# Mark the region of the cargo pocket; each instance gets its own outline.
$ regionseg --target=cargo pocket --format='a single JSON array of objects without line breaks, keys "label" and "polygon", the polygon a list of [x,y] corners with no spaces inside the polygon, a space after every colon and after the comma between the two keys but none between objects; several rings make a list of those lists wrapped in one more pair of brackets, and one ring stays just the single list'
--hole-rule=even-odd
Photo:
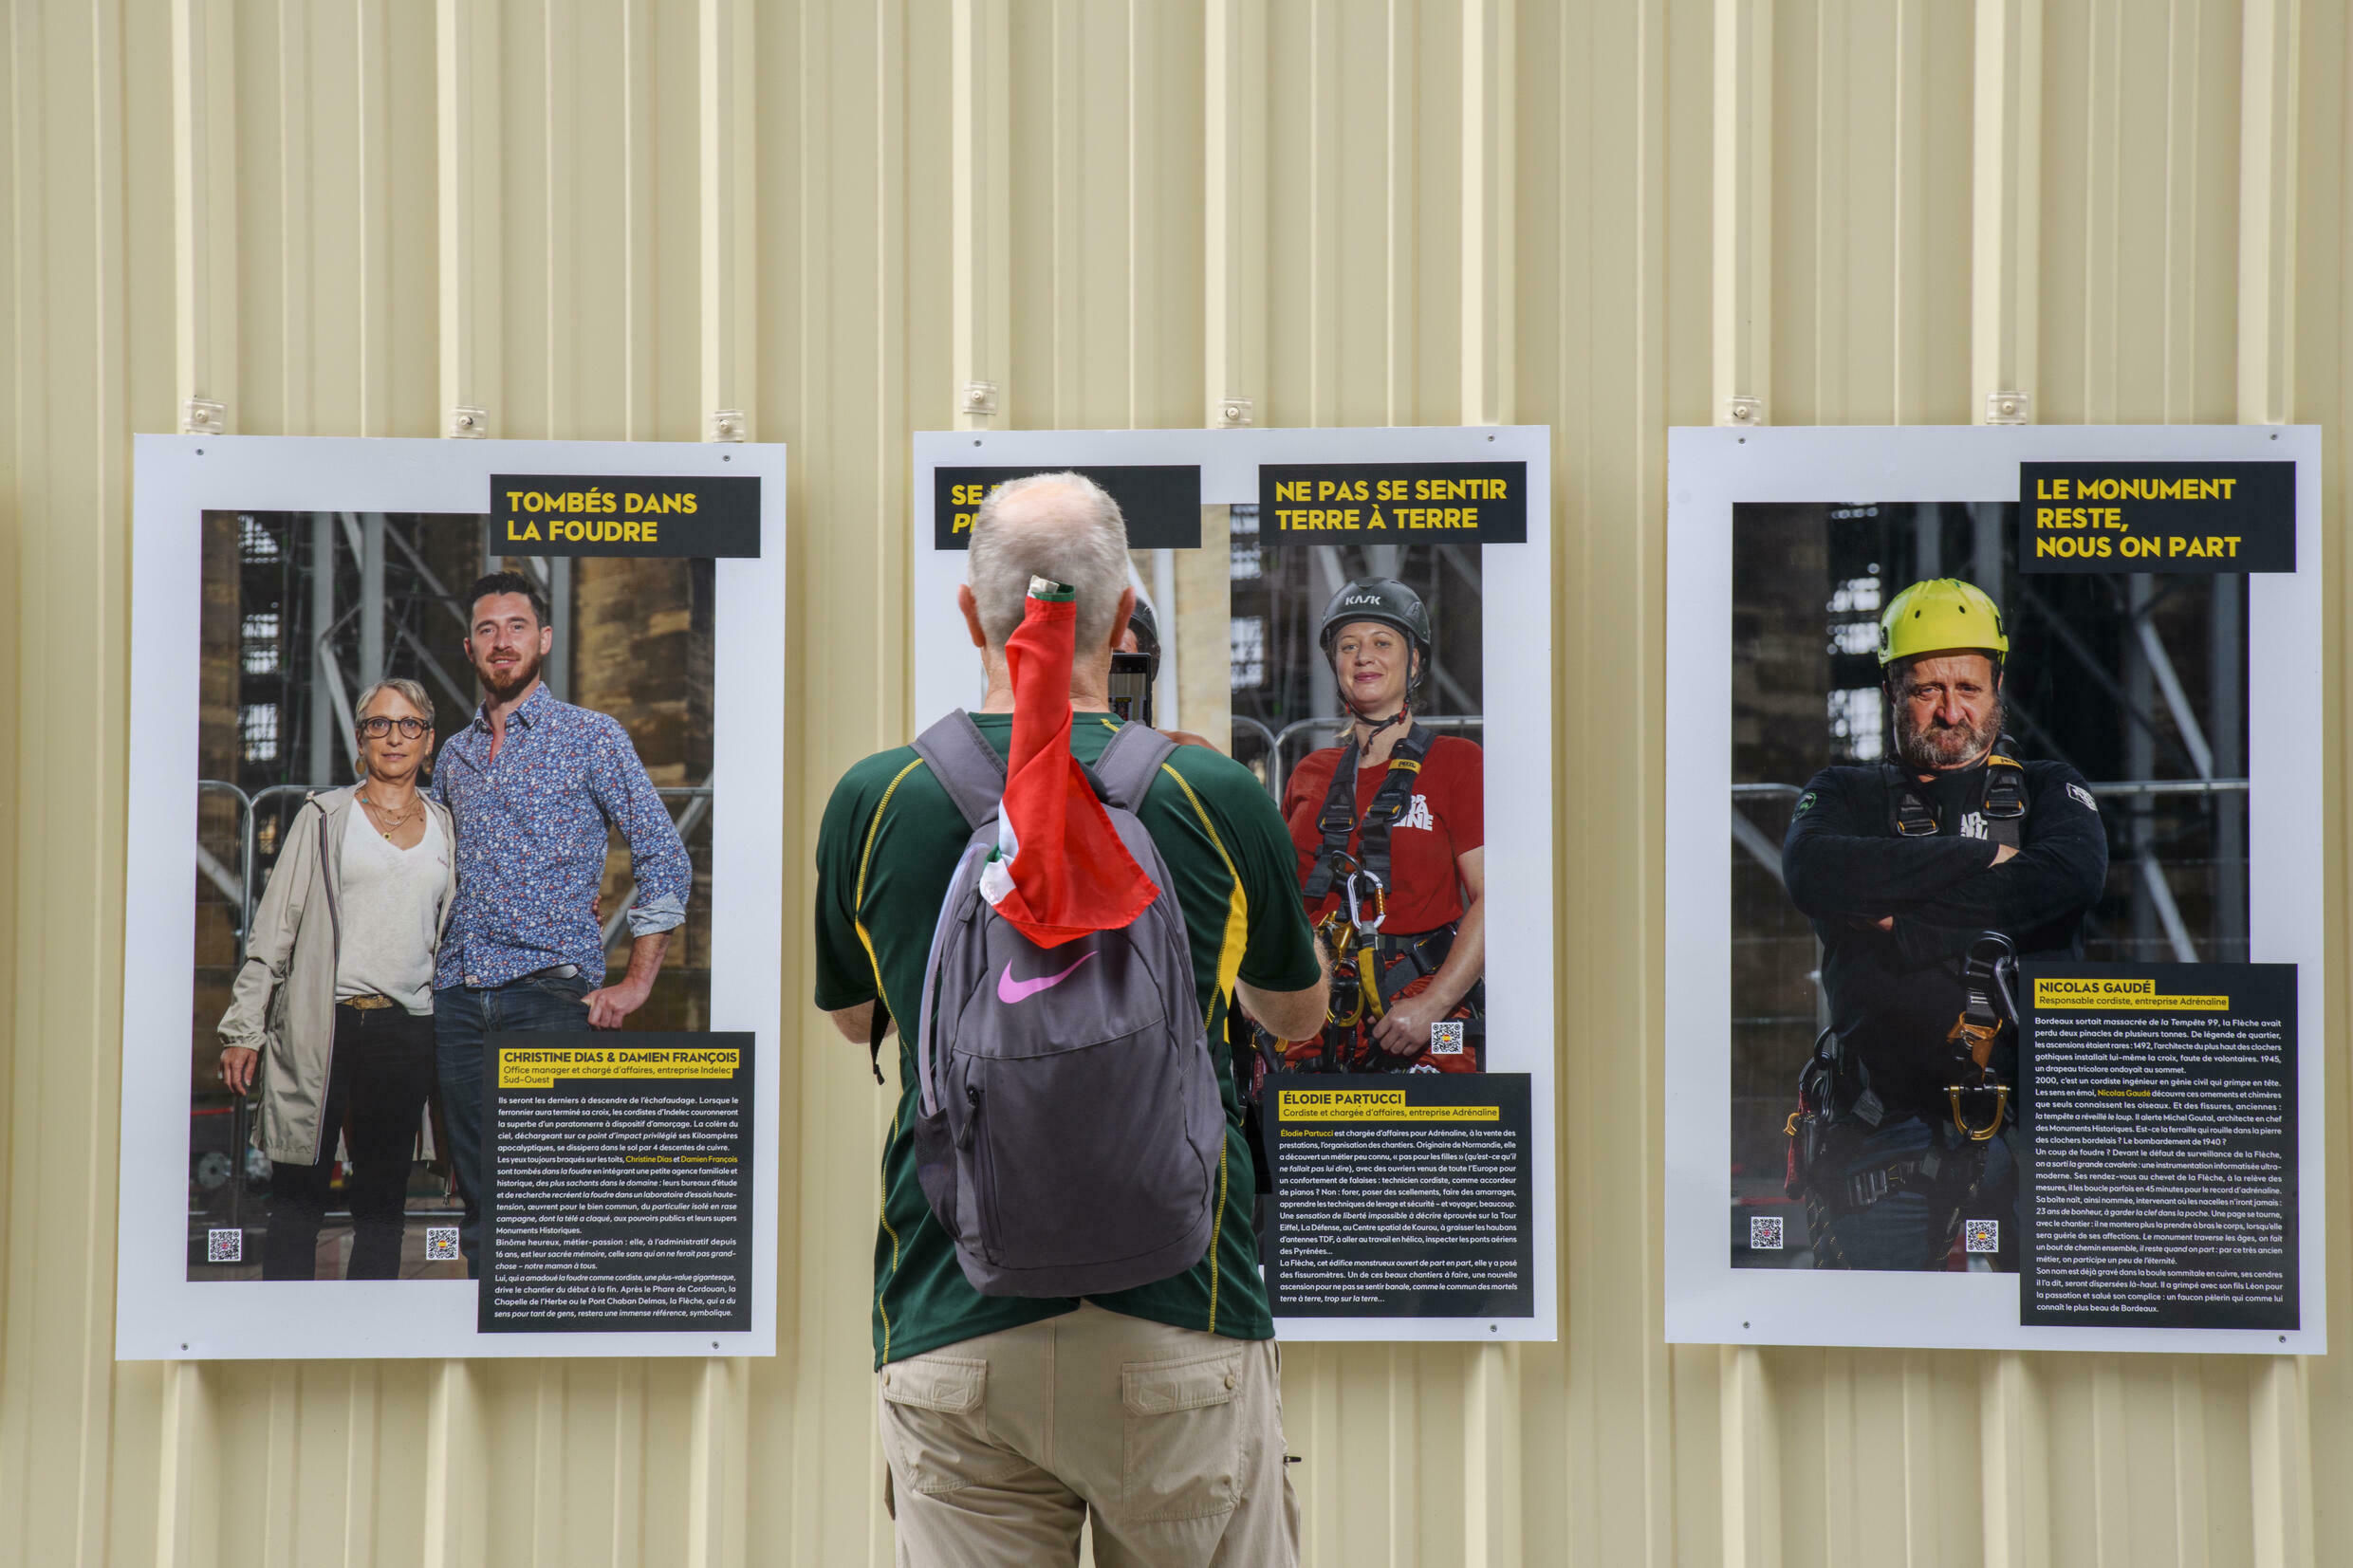
[{"label": "cargo pocket", "polygon": [[1211,1517],[1232,1512],[1240,1502],[1243,1433],[1237,1393],[1243,1372],[1243,1350],[1239,1347],[1206,1356],[1175,1361],[1130,1363],[1122,1367],[1125,1444],[1121,1513],[1127,1522],[1140,1523]]},{"label": "cargo pocket", "polygon": [[985,1412],[986,1361],[926,1355],[884,1366],[880,1376],[881,1437],[895,1482],[917,1493],[938,1493],[1001,1479],[1020,1463],[989,1444]]}]

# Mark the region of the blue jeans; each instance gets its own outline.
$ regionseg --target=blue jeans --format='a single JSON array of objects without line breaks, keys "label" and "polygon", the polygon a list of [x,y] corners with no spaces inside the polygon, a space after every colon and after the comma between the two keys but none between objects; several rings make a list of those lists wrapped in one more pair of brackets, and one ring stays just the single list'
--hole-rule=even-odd
[{"label": "blue jeans", "polygon": [[471,1276],[479,1278],[480,1264],[484,1044],[490,1033],[584,1030],[589,1027],[589,1011],[583,998],[594,987],[586,977],[528,976],[495,987],[453,987],[435,990],[437,1077],[450,1152],[463,1207],[459,1243]]}]

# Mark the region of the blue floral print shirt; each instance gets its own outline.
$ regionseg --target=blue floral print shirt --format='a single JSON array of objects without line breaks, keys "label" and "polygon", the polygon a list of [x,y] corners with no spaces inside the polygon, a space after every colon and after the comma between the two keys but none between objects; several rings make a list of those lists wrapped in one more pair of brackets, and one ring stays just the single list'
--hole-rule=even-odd
[{"label": "blue floral print shirt", "polygon": [[491,762],[491,729],[483,709],[441,747],[430,792],[453,810],[456,830],[459,888],[437,960],[435,987],[494,987],[552,965],[574,964],[592,984],[602,985],[605,971],[602,933],[591,909],[605,865],[609,823],[628,843],[638,895],[627,914],[633,937],[673,929],[683,921],[693,874],[677,832],[620,723],[610,716],[561,702],[543,684],[510,714],[497,762]]}]

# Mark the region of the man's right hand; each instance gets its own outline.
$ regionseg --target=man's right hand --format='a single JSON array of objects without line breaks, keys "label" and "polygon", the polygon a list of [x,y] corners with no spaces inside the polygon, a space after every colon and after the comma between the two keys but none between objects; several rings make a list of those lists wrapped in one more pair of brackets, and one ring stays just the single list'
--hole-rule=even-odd
[{"label": "man's right hand", "polygon": [[1998,844],[1992,865],[1998,866],[2018,855],[2017,847],[2008,844]]},{"label": "man's right hand", "polygon": [[224,1084],[232,1093],[241,1097],[250,1092],[257,1072],[259,1052],[250,1048],[227,1047],[221,1052],[220,1074]]}]

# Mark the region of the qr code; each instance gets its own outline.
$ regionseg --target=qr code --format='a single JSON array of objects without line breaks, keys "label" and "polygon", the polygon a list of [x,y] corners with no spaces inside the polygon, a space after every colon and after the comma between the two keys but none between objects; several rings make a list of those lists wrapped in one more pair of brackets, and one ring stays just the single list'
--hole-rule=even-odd
[{"label": "qr code", "polygon": [[1750,1218],[1750,1245],[1752,1250],[1784,1250],[1784,1219],[1780,1216],[1754,1215]]},{"label": "qr code", "polygon": [[1998,1251],[1999,1222],[1992,1219],[1969,1219],[1964,1224],[1964,1247],[1966,1253],[1994,1253]]},{"label": "qr code", "polygon": [[1462,1055],[1465,1048],[1465,1024],[1460,1020],[1432,1023],[1431,1029],[1430,1055]]},{"label": "qr code", "polygon": [[241,1228],[230,1227],[226,1228],[210,1228],[207,1232],[207,1262],[211,1264],[234,1264],[242,1262],[243,1232]]},{"label": "qr code", "polygon": [[457,1262],[460,1256],[459,1227],[453,1226],[427,1226],[425,1229],[425,1259],[429,1263]]}]

